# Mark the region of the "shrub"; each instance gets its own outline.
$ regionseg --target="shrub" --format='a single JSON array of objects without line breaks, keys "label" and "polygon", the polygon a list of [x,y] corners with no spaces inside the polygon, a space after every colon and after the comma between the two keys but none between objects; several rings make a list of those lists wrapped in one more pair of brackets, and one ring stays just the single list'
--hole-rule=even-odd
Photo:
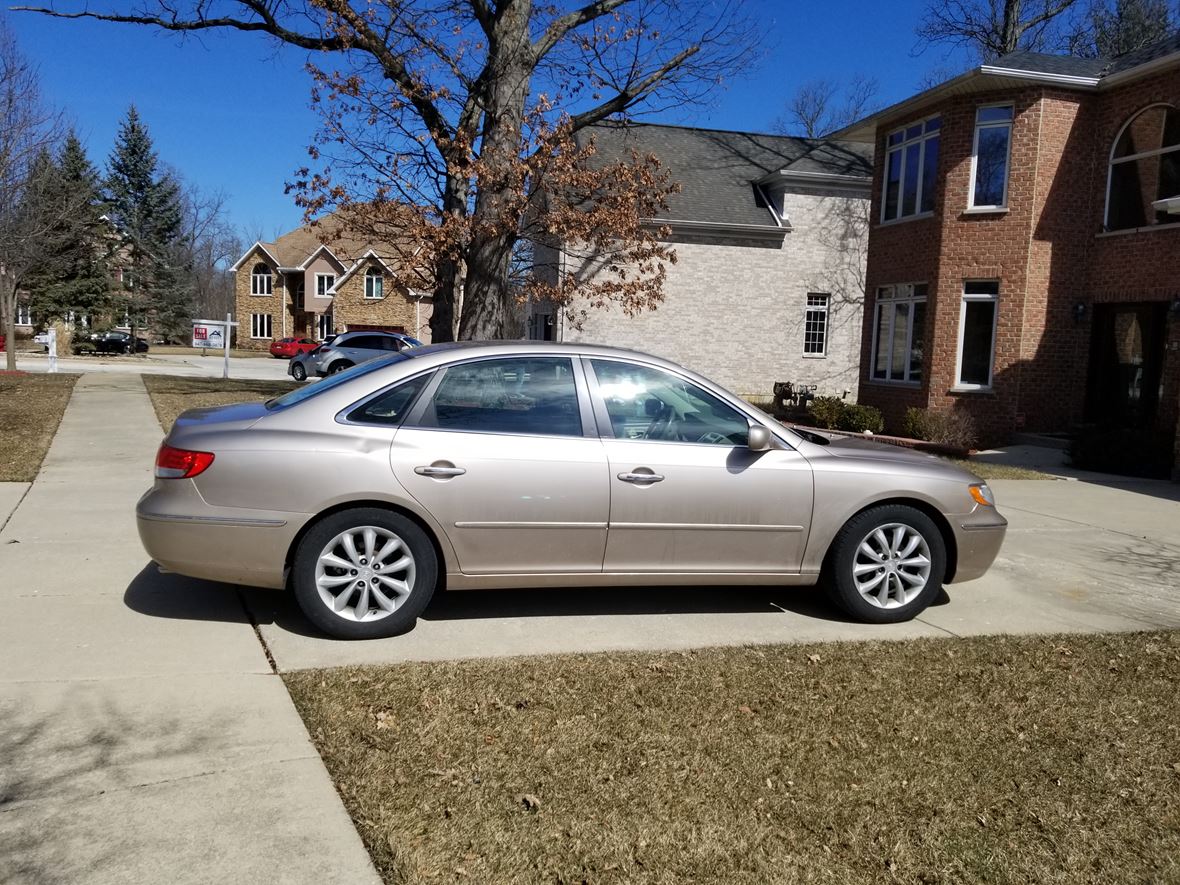
[{"label": "shrub", "polygon": [[817,427],[825,429],[839,429],[846,409],[846,402],[836,397],[825,396],[812,399],[808,405],[812,423]]},{"label": "shrub", "polygon": [[95,344],[93,342],[82,340],[75,340],[72,344],[72,350],[74,354],[84,354],[95,353],[97,349]]},{"label": "shrub", "polygon": [[1073,466],[1083,469],[1133,476],[1167,478],[1172,465],[1172,442],[1168,435],[1144,430],[1122,429],[1091,429],[1080,434],[1071,441],[1069,453]]},{"label": "shrub", "polygon": [[854,432],[861,433],[867,430],[875,434],[883,433],[885,424],[882,414],[879,409],[868,405],[852,404],[844,404],[844,411],[837,429]]},{"label": "shrub", "polygon": [[903,432],[909,437],[957,449],[968,450],[975,448],[978,442],[978,434],[976,426],[971,416],[966,412],[939,413],[917,408],[908,408],[903,423]]}]

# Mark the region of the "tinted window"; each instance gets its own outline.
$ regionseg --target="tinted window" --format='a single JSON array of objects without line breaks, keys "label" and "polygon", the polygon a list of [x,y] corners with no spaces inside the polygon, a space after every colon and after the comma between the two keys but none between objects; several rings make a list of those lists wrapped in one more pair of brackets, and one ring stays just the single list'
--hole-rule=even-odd
[{"label": "tinted window", "polygon": [[339,347],[362,349],[368,349],[379,350],[383,349],[380,336],[362,335],[340,343]]},{"label": "tinted window", "polygon": [[398,351],[404,348],[404,343],[398,339],[391,337],[382,337],[381,340],[383,348],[389,351]]},{"label": "tinted window", "polygon": [[582,427],[572,366],[570,359],[549,357],[527,358],[522,357],[475,362],[448,367],[420,422],[424,426],[448,430],[539,435],[581,436]]},{"label": "tinted window", "polygon": [[399,384],[386,391],[348,414],[349,420],[358,422],[397,425],[405,418],[417,397],[432,376],[428,373]]},{"label": "tinted window", "polygon": [[749,422],[745,416],[708,392],[670,373],[628,363],[594,360],[592,364],[611,424],[611,433],[617,439],[650,440],[733,446],[747,444]]}]

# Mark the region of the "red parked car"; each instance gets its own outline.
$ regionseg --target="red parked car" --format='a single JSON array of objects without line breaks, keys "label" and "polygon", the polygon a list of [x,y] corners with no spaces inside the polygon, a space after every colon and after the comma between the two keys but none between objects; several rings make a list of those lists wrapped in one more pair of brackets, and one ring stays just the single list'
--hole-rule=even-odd
[{"label": "red parked car", "polygon": [[299,338],[288,337],[272,342],[269,349],[273,357],[290,359],[299,354],[311,351],[317,347],[317,342],[306,338]]}]

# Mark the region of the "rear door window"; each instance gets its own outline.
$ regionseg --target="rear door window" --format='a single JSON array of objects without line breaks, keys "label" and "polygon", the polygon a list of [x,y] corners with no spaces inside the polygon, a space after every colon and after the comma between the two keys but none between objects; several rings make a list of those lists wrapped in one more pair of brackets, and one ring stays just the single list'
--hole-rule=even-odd
[{"label": "rear door window", "polygon": [[556,357],[515,357],[467,363],[448,367],[417,422],[420,426],[455,431],[541,435],[582,436],[583,429],[571,359]]}]

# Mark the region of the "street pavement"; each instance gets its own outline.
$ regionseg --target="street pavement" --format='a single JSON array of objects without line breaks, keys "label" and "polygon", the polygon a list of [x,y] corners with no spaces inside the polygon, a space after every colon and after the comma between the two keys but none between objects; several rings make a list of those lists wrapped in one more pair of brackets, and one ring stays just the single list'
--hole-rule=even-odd
[{"label": "street pavement", "polygon": [[[136,586],[145,561],[134,524],[134,502],[148,486],[160,430],[139,376],[94,373],[81,377],[36,482],[0,486],[0,841],[1,883],[376,883],[379,879],[279,678],[274,674],[233,588],[204,584]],[[184,599],[196,598],[211,617],[189,616]],[[145,617],[137,608],[168,609],[168,617]],[[152,600],[175,591],[165,607]]]},{"label": "street pavement", "polygon": [[[166,374],[196,377],[222,377],[224,362],[221,352],[204,354],[146,353],[148,354],[58,358],[58,371],[64,373]],[[229,378],[249,380],[291,380],[287,374],[288,360],[262,357],[231,357],[229,361]],[[44,354],[24,353],[18,355],[17,366],[20,371],[39,373],[48,371],[48,359]]]}]

